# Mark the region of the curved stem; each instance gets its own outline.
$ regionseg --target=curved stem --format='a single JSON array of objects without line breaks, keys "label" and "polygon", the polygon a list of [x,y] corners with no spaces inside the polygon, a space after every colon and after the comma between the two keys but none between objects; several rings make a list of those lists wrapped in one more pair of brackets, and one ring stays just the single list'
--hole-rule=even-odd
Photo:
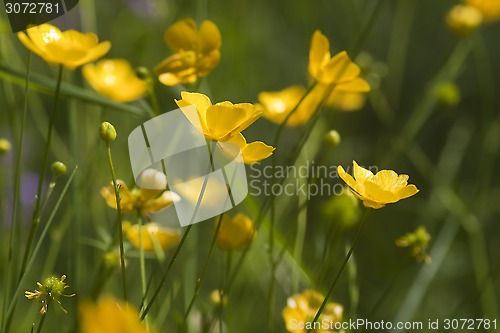
[{"label": "curved stem", "polygon": [[119,238],[120,257],[120,261],[122,280],[122,288],[124,300],[127,301],[127,292],[126,283],[124,250],[123,241],[122,217],[121,202],[120,193],[120,189],[118,185],[113,163],[110,145],[108,141],[107,146],[107,152],[108,162],[110,169],[111,175],[115,193],[115,197],[117,208],[117,218],[118,216],[117,230]]},{"label": "curved stem", "polygon": [[35,207],[33,215],[32,222],[25,250],[20,273],[20,279],[24,274],[27,262],[30,256],[31,248],[36,231],[40,221],[41,209],[41,200],[44,180],[47,169],[49,153],[53,129],[57,113],[61,87],[63,70],[63,65],[59,65],[56,89],[55,92],[53,109],[49,121],[47,135],[47,140],[45,146],[41,171],[39,176],[36,199]]},{"label": "curved stem", "polygon": [[[139,214],[138,221],[139,243],[139,262],[140,268],[141,286],[142,298],[143,306],[147,306],[147,280],[146,275],[145,260],[143,244],[143,223],[142,218]],[[145,316],[145,322],[147,331],[149,332],[149,324],[147,319]]]},{"label": "curved stem", "polygon": [[329,299],[342,273],[353,253],[358,243],[363,229],[365,225],[371,211],[371,208],[366,208],[365,213],[362,219],[361,224],[355,236],[353,243],[350,248],[346,256],[330,287],[323,301],[314,318],[311,323],[311,328],[307,329],[307,333],[311,332],[313,328],[315,323],[317,322]]}]

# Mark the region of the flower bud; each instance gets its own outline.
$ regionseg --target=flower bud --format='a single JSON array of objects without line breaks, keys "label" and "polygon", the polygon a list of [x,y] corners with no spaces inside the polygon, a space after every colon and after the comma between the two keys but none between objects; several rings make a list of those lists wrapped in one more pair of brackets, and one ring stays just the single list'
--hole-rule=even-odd
[{"label": "flower bud", "polygon": [[454,83],[450,82],[446,82],[439,85],[436,90],[437,98],[440,103],[446,106],[456,106],[460,101],[461,97],[459,88]]},{"label": "flower bud", "polygon": [[475,30],[481,25],[482,21],[482,15],[480,11],[476,8],[472,6],[464,5],[459,4],[453,7],[448,13],[446,18],[446,22],[450,30],[456,34],[460,36],[466,36]]},{"label": "flower bud", "polygon": [[57,161],[53,163],[51,167],[53,174],[57,177],[62,175],[66,173],[67,169],[66,165],[63,163],[59,161]]},{"label": "flower bud", "polygon": [[324,144],[328,145],[329,146],[334,147],[340,144],[341,140],[340,134],[335,130],[330,130],[324,137]]},{"label": "flower bud", "polygon": [[1,138],[0,139],[0,155],[3,155],[7,153],[11,150],[11,143],[7,139]]},{"label": "flower bud", "polygon": [[108,122],[103,122],[100,127],[99,132],[101,139],[108,143],[109,143],[113,142],[116,138],[117,134],[115,129],[113,125]]},{"label": "flower bud", "polygon": [[147,80],[146,81],[151,79],[151,75],[149,70],[145,67],[139,67],[137,68],[136,69],[136,73],[137,77],[143,80]]}]

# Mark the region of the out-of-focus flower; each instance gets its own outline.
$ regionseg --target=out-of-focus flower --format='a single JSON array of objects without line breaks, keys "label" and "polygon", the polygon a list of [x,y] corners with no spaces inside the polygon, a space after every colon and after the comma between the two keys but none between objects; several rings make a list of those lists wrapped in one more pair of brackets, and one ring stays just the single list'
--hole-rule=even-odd
[{"label": "out-of-focus flower", "polygon": [[365,105],[366,99],[366,95],[362,93],[356,92],[346,92],[338,90],[333,90],[331,94],[327,98],[325,105],[334,109],[342,111],[356,111],[361,109]]},{"label": "out-of-focus flower", "polygon": [[196,22],[190,18],[185,18],[175,23],[167,29],[164,36],[167,44],[176,53],[165,59],[155,68],[155,72],[161,82],[168,86],[174,86],[179,84],[194,83],[200,77],[206,76],[216,67],[220,60],[221,35],[219,30],[215,24],[209,20],[203,21],[198,32]]},{"label": "out-of-focus flower", "polygon": [[132,225],[127,221],[123,223],[123,230],[128,240],[135,248],[140,249],[140,235],[142,235],[142,246],[145,251],[154,252],[158,247],[164,251],[167,251],[176,246],[180,240],[180,232],[176,229],[164,227],[159,224],[154,222],[150,222],[143,225],[140,233],[138,224]]},{"label": "out-of-focus flower", "polygon": [[118,102],[129,102],[137,99],[144,95],[147,89],[146,82],[138,78],[129,62],[124,59],[108,59],[99,61],[97,64],[88,64],[84,66],[82,71],[84,76],[91,86],[95,90],[102,95]]},{"label": "out-of-focus flower", "polygon": [[130,304],[117,300],[110,296],[105,296],[96,303],[89,301],[82,302],[79,306],[80,327],[82,333],[157,333],[157,331],[151,328],[148,328],[141,322],[139,312]]},{"label": "out-of-focus flower", "polygon": [[[325,333],[334,331],[335,323],[342,322],[343,310],[343,306],[337,303],[329,302],[327,303],[316,324],[312,322],[324,299],[324,296],[313,290],[308,289],[301,294],[295,294],[287,299],[287,306],[283,309],[282,314],[288,332],[297,333],[305,333],[312,327],[312,332]],[[323,324],[327,322],[327,326]]]},{"label": "out-of-focus flower", "polygon": [[394,203],[400,200],[413,196],[419,191],[416,186],[412,184],[408,185],[407,182],[409,176],[404,174],[400,175],[391,170],[382,170],[374,174],[369,170],[362,168],[353,160],[354,179],[350,174],[346,173],[342,166],[338,165],[338,174],[347,184],[352,189],[353,193],[358,199],[362,200],[365,206],[376,209],[384,207],[387,203]]},{"label": "out-of-focus flower", "polygon": [[91,33],[84,34],[74,30],[69,30],[62,32],[56,27],[49,24],[41,24],[41,25],[30,27],[27,31],[27,35],[23,32],[18,32],[18,37],[23,44],[29,49],[44,59],[47,63],[64,65],[67,68],[72,69],[96,60],[106,54],[111,47],[111,43],[107,41],[99,43],[98,38],[95,34]]},{"label": "out-of-focus flower", "polygon": [[312,36],[309,58],[309,73],[318,83],[329,85],[335,85],[335,89],[350,92],[366,92],[370,90],[369,84],[359,76],[361,72],[360,68],[349,57],[347,52],[343,51],[331,57],[329,40],[317,29]]},{"label": "out-of-focus flower", "polygon": [[[223,215],[218,234],[217,233],[216,244],[223,250],[242,250],[256,237],[256,232],[253,221],[247,216],[241,213],[239,213],[232,218],[225,214]],[[219,221],[217,218],[216,225]]]},{"label": "out-of-focus flower", "polygon": [[[303,86],[295,85],[276,92],[262,92],[257,96],[264,110],[263,116],[268,119],[278,124],[281,124],[289,114],[293,111],[306,92],[306,90]],[[308,120],[310,112],[305,108],[300,106],[304,105],[303,101],[287,121],[287,126],[294,126],[302,124]],[[306,115],[304,118],[304,112]]]},{"label": "out-of-focus flower", "polygon": [[446,106],[456,106],[460,102],[461,96],[459,87],[455,83],[451,82],[446,82],[437,86],[436,91],[437,98],[440,103]]},{"label": "out-of-focus flower", "polygon": [[476,30],[481,24],[483,20],[482,12],[475,7],[470,5],[466,5],[458,4],[451,9],[448,13],[446,17],[446,22],[449,28],[456,34],[460,36],[465,36]]},{"label": "out-of-focus flower", "polygon": [[68,287],[64,281],[66,280],[66,275],[62,275],[61,278],[55,277],[50,277],[46,279],[43,283],[37,282],[37,286],[38,286],[40,290],[35,290],[34,292],[26,291],[24,296],[30,300],[35,299],[41,302],[42,306],[39,312],[41,315],[45,315],[48,310],[48,305],[53,301],[64,313],[68,313],[62,306],[60,299],[62,297],[71,297],[75,295],[73,294],[69,295],[64,293],[64,292]]},{"label": "out-of-focus flower", "polygon": [[[158,190],[154,189],[135,188],[130,191],[125,182],[121,180],[117,180],[117,183],[120,189],[121,205],[122,212],[125,214],[135,214],[137,213],[145,217],[147,217],[149,213],[157,212],[163,209],[179,200],[179,196],[171,191]],[[108,186],[103,187],[100,192],[108,205],[113,208],[117,208],[115,193],[112,181]],[[157,177],[162,178],[161,183],[165,186],[157,186],[166,188],[167,181],[165,175],[161,173],[151,169],[151,173],[155,173],[149,178],[153,178]]]},{"label": "out-of-focus flower", "polygon": [[412,251],[412,256],[419,262],[430,263],[431,259],[426,251],[430,241],[431,237],[425,227],[419,226],[414,232],[408,233],[396,240],[396,245],[402,247],[411,247]]},{"label": "out-of-focus flower", "polygon": [[223,294],[221,298],[221,290],[216,289],[211,292],[210,297],[211,302],[215,305],[226,305],[228,301],[228,300],[227,296],[224,295]]},{"label": "out-of-focus flower", "polygon": [[354,196],[351,191],[345,188],[340,195],[331,196],[327,201],[323,204],[321,212],[325,219],[329,220],[336,225],[346,228],[352,227],[354,225],[359,221],[359,217],[360,213],[359,208],[359,202]]},{"label": "out-of-focus flower", "polygon": [[496,0],[465,0],[468,5],[476,7],[480,11],[485,22],[489,22],[493,21],[500,20],[500,1]]},{"label": "out-of-focus flower", "polygon": [[6,154],[10,151],[12,147],[10,141],[4,138],[0,138],[0,156]]},{"label": "out-of-focus flower", "polygon": [[244,136],[240,133],[227,141],[235,144],[239,147],[242,153],[243,159],[245,164],[251,164],[262,160],[271,156],[275,148],[264,143],[260,141],[253,142],[248,144]]}]

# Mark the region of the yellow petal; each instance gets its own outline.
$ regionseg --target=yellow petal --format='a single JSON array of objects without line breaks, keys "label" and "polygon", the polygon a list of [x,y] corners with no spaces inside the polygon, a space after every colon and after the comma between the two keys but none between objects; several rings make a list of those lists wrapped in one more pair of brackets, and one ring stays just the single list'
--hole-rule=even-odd
[{"label": "yellow petal", "polygon": [[373,173],[369,170],[363,168],[358,165],[356,161],[353,161],[353,171],[354,177],[356,180],[356,182],[363,183],[365,182],[367,178],[373,176]]},{"label": "yellow petal", "polygon": [[241,150],[243,150],[247,144],[246,140],[242,133],[238,133],[230,138],[230,139],[225,142],[227,142],[236,144]]},{"label": "yellow petal", "polygon": [[166,43],[168,47],[175,51],[182,50],[196,50],[198,47],[198,37],[197,26],[194,20],[190,18],[185,18],[175,23],[167,29],[164,36]]},{"label": "yellow petal", "polygon": [[368,179],[364,184],[365,192],[363,196],[370,200],[382,204],[393,203],[399,201],[398,197],[392,192],[388,190],[381,188],[379,184],[375,183]]},{"label": "yellow petal", "polygon": [[[256,234],[252,220],[247,216],[239,212],[234,218],[229,217],[227,214],[223,215],[218,235],[217,233],[216,243],[222,250],[243,250],[254,238]],[[216,222],[218,224],[218,218]]]},{"label": "yellow petal", "polygon": [[213,50],[217,50],[221,48],[221,35],[219,30],[217,26],[213,22],[209,20],[204,20],[201,26],[199,34],[200,36],[201,52],[205,54]]},{"label": "yellow petal", "polygon": [[353,177],[345,171],[343,167],[340,165],[338,165],[337,168],[338,175],[339,175],[341,179],[345,181],[348,186],[354,190],[357,184]]},{"label": "yellow petal", "polygon": [[350,92],[368,92],[372,89],[371,88],[368,82],[361,78],[358,77],[354,79],[346,82],[340,83],[335,87],[335,91]]},{"label": "yellow petal", "polygon": [[333,57],[322,67],[318,77],[316,79],[320,82],[326,84],[336,84],[346,82],[355,79],[361,72],[360,68],[356,64],[352,62],[348,55],[346,51],[342,51]]},{"label": "yellow petal", "polygon": [[[147,200],[145,204],[143,205],[142,210],[146,212],[157,212],[171,205],[177,201],[179,200],[179,199],[178,195],[174,193],[169,191],[165,191],[158,197],[154,199]],[[140,190],[144,192],[149,191],[153,192],[155,190],[146,190],[142,189]]]},{"label": "yellow petal", "polygon": [[260,141],[256,141],[258,142],[253,142],[245,146],[242,151],[243,157],[245,164],[249,164],[260,161],[271,156],[275,148],[264,143]]},{"label": "yellow petal", "polygon": [[243,122],[239,125],[237,131],[240,132],[247,128],[252,124],[259,118],[260,118],[263,112],[263,110],[249,103],[239,103],[234,105],[235,108],[239,108],[244,110],[245,114],[245,118]]},{"label": "yellow petal", "polygon": [[207,108],[206,114],[206,124],[211,138],[217,141],[224,141],[230,138],[230,137],[245,120],[246,112],[241,108],[217,104]]},{"label": "yellow petal", "polygon": [[157,244],[164,252],[176,246],[180,240],[180,234],[178,230],[164,227],[154,222],[151,222],[144,225],[140,228],[141,232],[139,234],[139,226],[137,225],[131,226],[126,233],[127,238],[132,245],[138,249],[140,249],[141,236],[142,238],[142,246],[144,250],[152,252],[155,251]]},{"label": "yellow petal", "polygon": [[43,58],[45,57],[43,50],[40,49],[37,45],[33,43],[27,35],[23,32],[19,32],[17,35],[20,41],[31,51]]},{"label": "yellow petal", "polygon": [[318,80],[320,76],[320,71],[322,67],[330,58],[330,45],[328,39],[317,29],[313,34],[311,41],[309,56],[309,62],[308,69],[311,76]]},{"label": "yellow petal", "polygon": [[404,187],[400,189],[396,192],[397,197],[401,200],[412,196],[419,192],[419,191],[415,185],[411,184],[409,185]]}]

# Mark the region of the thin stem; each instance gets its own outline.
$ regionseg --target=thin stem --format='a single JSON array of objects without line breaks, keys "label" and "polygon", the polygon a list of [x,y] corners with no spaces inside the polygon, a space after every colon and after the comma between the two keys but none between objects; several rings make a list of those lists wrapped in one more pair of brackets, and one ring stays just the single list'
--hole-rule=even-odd
[{"label": "thin stem", "polygon": [[154,115],[159,116],[160,114],[160,109],[157,96],[155,91],[154,89],[154,85],[152,80],[147,80],[147,89],[151,104],[152,107],[154,112]]},{"label": "thin stem", "polygon": [[29,52],[29,56],[25,82],[25,88],[24,93],[25,97],[18,143],[16,158],[16,164],[14,184],[14,194],[9,238],[8,259],[8,267],[5,288],[2,310],[2,314],[1,327],[3,327],[5,332],[5,320],[7,300],[9,294],[12,275],[14,268],[13,252],[16,226],[17,226],[17,216],[20,198],[20,189],[22,169],[22,160],[24,135],[28,106],[28,96],[32,59],[32,52]]},{"label": "thin stem", "polygon": [[186,229],[186,230],[169,263],[167,269],[162,277],[161,281],[149,303],[142,312],[141,316],[141,320],[144,320],[158,296],[161,290],[165,284],[169,273],[172,267],[176,260],[178,255],[184,244],[193,226],[191,223]]},{"label": "thin stem", "polygon": [[[139,260],[140,268],[141,284],[142,298],[143,306],[147,306],[147,283],[146,274],[145,261],[143,243],[143,223],[142,218],[139,214],[138,221],[139,243]],[[148,332],[149,330],[149,325],[148,320],[145,316],[145,323]]]},{"label": "thin stem", "polygon": [[46,313],[45,315],[41,315],[41,316],[38,327],[36,333],[40,333],[42,329],[43,325],[45,321],[45,317],[48,315]]},{"label": "thin stem", "polygon": [[203,266],[201,274],[197,281],[195,289],[193,296],[185,313],[184,318],[183,327],[186,327],[188,317],[201,288],[204,279],[207,271],[209,262],[214,248],[217,237],[218,236],[224,213],[219,216],[219,217],[213,237],[210,246],[207,256]]},{"label": "thin stem", "polygon": [[122,215],[121,203],[120,192],[120,188],[118,185],[113,163],[110,145],[108,141],[107,146],[107,152],[108,162],[110,169],[113,184],[115,193],[115,197],[117,208],[118,226],[117,230],[119,238],[120,256],[120,261],[122,281],[122,288],[124,300],[127,301],[126,275],[125,274],[125,259],[123,242]]},{"label": "thin stem", "polygon": [[370,208],[366,208],[364,216],[362,218],[361,224],[355,236],[353,243],[350,248],[346,256],[327,293],[323,301],[314,318],[311,323],[311,328],[307,329],[307,333],[311,332],[315,323],[317,322],[329,299],[344,269],[351,257],[359,241],[362,232],[370,214],[371,210]]},{"label": "thin stem", "polygon": [[54,104],[51,116],[49,121],[47,135],[47,139],[44,152],[41,172],[39,176],[35,206],[31,226],[21,267],[19,281],[24,274],[27,262],[30,256],[30,252],[34,237],[40,221],[43,184],[48,165],[49,151],[50,150],[52,134],[57,113],[61,87],[63,70],[63,65],[59,65],[57,81],[54,99]]}]

